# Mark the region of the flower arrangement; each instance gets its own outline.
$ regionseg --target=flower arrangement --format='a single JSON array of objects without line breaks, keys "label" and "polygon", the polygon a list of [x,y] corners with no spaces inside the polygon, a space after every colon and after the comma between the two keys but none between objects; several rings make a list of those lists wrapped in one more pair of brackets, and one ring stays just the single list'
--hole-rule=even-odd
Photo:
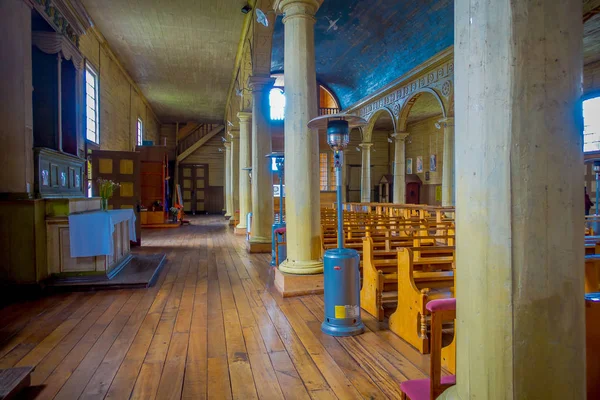
[{"label": "flower arrangement", "polygon": [[107,211],[108,207],[108,200],[113,196],[115,189],[119,188],[120,184],[107,179],[99,178],[97,181],[99,189],[99,193],[102,200],[102,209]]}]

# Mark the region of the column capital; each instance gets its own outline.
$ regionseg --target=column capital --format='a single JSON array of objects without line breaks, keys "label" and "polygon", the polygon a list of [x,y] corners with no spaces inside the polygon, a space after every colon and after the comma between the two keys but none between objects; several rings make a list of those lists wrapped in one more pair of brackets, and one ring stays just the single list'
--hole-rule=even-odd
[{"label": "column capital", "polygon": [[314,17],[318,9],[322,3],[322,0],[276,0],[273,8],[285,14],[284,15],[283,22],[285,23],[287,19],[294,17],[300,17],[309,18],[314,21]]},{"label": "column capital", "polygon": [[362,149],[370,150],[370,149],[373,145],[373,143],[362,143],[358,145],[360,146],[358,147],[364,148]]},{"label": "column capital", "polygon": [[269,90],[272,88],[275,82],[275,78],[271,78],[270,76],[250,76],[248,79],[248,85],[252,90],[253,92],[257,92]]},{"label": "column capital", "polygon": [[252,119],[252,113],[250,112],[238,112],[237,116],[241,123],[242,122],[250,122]]},{"label": "column capital", "polygon": [[231,146],[231,142],[224,142],[223,145],[225,146],[226,150],[230,150]]},{"label": "column capital", "polygon": [[391,137],[395,139],[397,141],[403,141],[411,134],[408,132],[399,132],[391,135]]},{"label": "column capital", "polygon": [[435,125],[437,129],[441,129],[442,127],[446,128],[447,127],[453,127],[454,125],[454,118],[452,117],[445,117],[447,118],[443,118],[437,121]]}]

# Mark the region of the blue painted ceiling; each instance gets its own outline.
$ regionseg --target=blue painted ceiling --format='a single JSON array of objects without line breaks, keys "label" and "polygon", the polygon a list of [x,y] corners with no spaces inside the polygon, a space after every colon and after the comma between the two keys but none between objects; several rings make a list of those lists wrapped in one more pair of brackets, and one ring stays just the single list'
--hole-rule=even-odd
[{"label": "blue painted ceiling", "polygon": [[[315,35],[317,79],[334,91],[341,104],[342,108],[346,108],[388,84],[410,70],[453,44],[454,36],[453,28],[454,8],[454,0],[325,0],[316,16]],[[272,72],[281,72],[284,68],[284,28],[281,17],[277,18],[274,32],[272,60]],[[330,29],[331,22],[336,21],[335,25]]]}]

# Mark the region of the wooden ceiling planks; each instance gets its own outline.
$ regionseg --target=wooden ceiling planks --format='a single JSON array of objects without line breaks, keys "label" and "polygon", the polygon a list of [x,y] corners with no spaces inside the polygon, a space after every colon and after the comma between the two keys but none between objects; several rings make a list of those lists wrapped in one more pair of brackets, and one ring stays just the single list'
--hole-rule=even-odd
[{"label": "wooden ceiling planks", "polygon": [[121,0],[83,0],[84,6],[112,49],[141,89],[162,122],[195,120],[204,121],[221,121],[234,66],[234,62],[244,18],[240,10],[242,0],[141,0],[125,2]]}]

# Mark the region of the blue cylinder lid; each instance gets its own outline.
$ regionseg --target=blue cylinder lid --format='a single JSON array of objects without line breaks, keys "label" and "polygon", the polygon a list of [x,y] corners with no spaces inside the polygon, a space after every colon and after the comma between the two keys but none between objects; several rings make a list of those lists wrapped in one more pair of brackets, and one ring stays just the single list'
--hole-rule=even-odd
[{"label": "blue cylinder lid", "polygon": [[585,300],[587,301],[596,302],[600,302],[600,292],[595,292],[597,293],[589,293],[585,294]]},{"label": "blue cylinder lid", "polygon": [[359,255],[357,251],[353,249],[348,249],[344,248],[340,249],[339,248],[337,249],[331,249],[326,251],[324,256],[325,258],[340,257],[352,258],[353,257],[359,257]]}]

